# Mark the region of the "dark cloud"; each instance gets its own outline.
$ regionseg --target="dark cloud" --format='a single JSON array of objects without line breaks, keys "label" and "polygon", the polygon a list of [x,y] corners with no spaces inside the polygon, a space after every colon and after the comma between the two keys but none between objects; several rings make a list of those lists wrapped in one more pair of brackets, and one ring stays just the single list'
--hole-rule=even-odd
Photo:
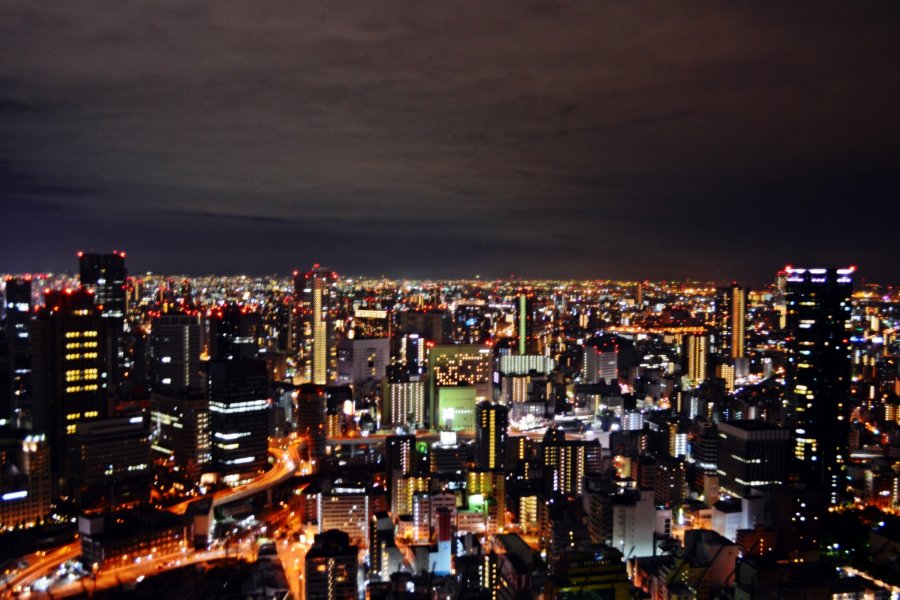
[{"label": "dark cloud", "polygon": [[895,241],[883,229],[898,218],[900,50],[900,6],[894,3],[734,4],[461,2],[283,3],[182,2],[53,4],[11,1],[0,16],[0,196],[8,225],[0,256],[0,270],[70,269],[75,248],[125,247],[136,270],[271,273],[319,261],[355,273],[620,277],[701,277],[763,281],[785,262],[857,263],[869,278],[897,282]]}]

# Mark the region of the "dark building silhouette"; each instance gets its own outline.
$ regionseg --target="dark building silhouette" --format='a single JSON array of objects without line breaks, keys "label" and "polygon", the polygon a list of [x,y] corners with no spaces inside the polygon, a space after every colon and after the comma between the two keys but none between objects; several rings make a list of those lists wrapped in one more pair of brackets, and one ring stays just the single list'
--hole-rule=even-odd
[{"label": "dark building silhouette", "polygon": [[268,451],[268,437],[272,428],[273,413],[269,396],[269,380],[264,361],[240,360],[227,360],[209,362],[209,405],[212,467],[231,485],[252,477],[267,467]]},{"label": "dark building silhouette", "polygon": [[3,320],[0,329],[0,383],[0,421],[6,420],[16,423],[20,416],[26,420],[30,411],[31,362],[30,357],[29,322],[33,314],[32,297],[32,278],[28,276],[22,278],[6,277],[3,304]]},{"label": "dark building silhouette", "polygon": [[786,267],[787,334],[787,355],[786,386],[791,404],[791,420],[796,438],[795,455],[811,484],[825,492],[833,503],[838,502],[845,491],[845,476],[848,447],[849,390],[851,367],[849,336],[853,269],[802,269]]},{"label": "dark building silhouette", "polygon": [[45,304],[37,313],[29,328],[31,342],[33,417],[33,431],[46,435],[51,448],[51,464],[55,473],[62,474],[67,438],[75,433],[77,423],[105,419],[108,413],[108,338],[104,336],[105,326],[91,292],[85,289],[67,290],[61,291],[46,291]]},{"label": "dark building silhouette", "polygon": [[478,469],[503,469],[506,465],[506,450],[508,437],[509,417],[509,409],[505,406],[485,401],[480,403],[476,407],[476,428],[475,432],[476,452],[476,461]]}]

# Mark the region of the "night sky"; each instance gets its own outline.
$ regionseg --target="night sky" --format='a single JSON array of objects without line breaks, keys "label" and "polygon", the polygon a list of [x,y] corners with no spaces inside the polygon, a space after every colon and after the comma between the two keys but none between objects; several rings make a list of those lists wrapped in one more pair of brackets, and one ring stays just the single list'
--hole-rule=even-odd
[{"label": "night sky", "polygon": [[707,279],[767,282],[781,265],[858,265],[866,280],[900,284],[900,2],[772,3],[744,2],[306,2],[108,2],[6,2],[0,12],[0,271],[76,270],[75,251],[126,249],[131,272],[282,274],[318,261],[344,273],[401,276],[485,276]]}]

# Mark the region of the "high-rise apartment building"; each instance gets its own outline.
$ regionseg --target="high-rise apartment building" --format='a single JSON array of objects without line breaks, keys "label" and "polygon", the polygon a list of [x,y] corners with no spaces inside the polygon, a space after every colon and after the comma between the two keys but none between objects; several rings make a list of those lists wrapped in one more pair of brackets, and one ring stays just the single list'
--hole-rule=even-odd
[{"label": "high-rise apartment building", "polygon": [[478,404],[476,408],[476,427],[475,431],[476,453],[476,463],[478,468],[488,470],[505,468],[506,449],[508,436],[509,418],[509,409],[505,406],[485,401]]},{"label": "high-rise apartment building", "polygon": [[685,374],[689,380],[691,386],[696,387],[705,381],[706,377],[708,346],[708,340],[706,335],[689,334],[684,336],[683,346],[684,348],[684,356]]},{"label": "high-rise apartment building", "polygon": [[731,362],[744,357],[746,353],[745,333],[746,329],[746,306],[747,290],[734,283],[729,287],[718,288],[716,293],[715,308],[716,338],[717,350],[720,357]]},{"label": "high-rise apartment building", "polygon": [[326,385],[334,379],[336,366],[332,358],[334,351],[333,327],[330,313],[337,303],[337,273],[316,264],[311,270],[302,275],[295,271],[295,293],[301,301],[306,323],[304,329],[304,351],[307,357],[310,382],[316,385]]},{"label": "high-rise apartment building", "polygon": [[786,267],[786,291],[788,342],[786,347],[788,354],[786,385],[791,403],[792,423],[795,429],[795,458],[802,462],[813,484],[826,492],[833,503],[839,501],[845,490],[845,465],[848,458],[849,391],[851,364],[849,337],[853,268],[802,268]]}]

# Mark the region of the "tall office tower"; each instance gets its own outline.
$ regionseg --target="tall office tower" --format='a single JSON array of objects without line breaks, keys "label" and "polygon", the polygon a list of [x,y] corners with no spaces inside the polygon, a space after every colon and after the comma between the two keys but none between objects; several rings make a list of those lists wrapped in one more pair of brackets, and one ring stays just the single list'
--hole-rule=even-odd
[{"label": "tall office tower", "polygon": [[175,397],[154,393],[150,400],[151,449],[154,457],[182,470],[194,479],[210,468],[211,452],[209,400],[204,397]]},{"label": "tall office tower", "polygon": [[101,311],[101,315],[105,318],[125,319],[127,309],[125,284],[127,275],[125,264],[125,252],[114,251],[112,254],[78,253],[79,263],[80,279],[82,286],[94,290],[94,299]]},{"label": "tall office tower", "polygon": [[746,353],[745,335],[746,327],[746,304],[747,290],[734,283],[729,287],[718,288],[716,293],[715,308],[716,339],[717,351],[722,359],[729,359],[732,364],[735,359],[744,358]]},{"label": "tall office tower", "polygon": [[113,508],[126,504],[136,504],[148,500],[152,480],[149,432],[143,416],[134,416],[79,423],[74,434],[70,438],[70,449],[66,457],[66,486],[71,494],[82,506],[94,508],[106,507]]},{"label": "tall office tower", "polygon": [[759,420],[736,420],[719,423],[718,473],[721,477],[721,487],[737,496],[746,497],[752,488],[784,484],[786,478],[788,461],[790,456],[791,431]]},{"label": "tall office tower", "polygon": [[248,307],[234,304],[229,304],[211,312],[209,319],[209,355],[214,360],[256,360],[259,355],[259,349],[258,338],[260,326],[259,313]]},{"label": "tall office tower", "polygon": [[535,330],[534,307],[534,292],[520,291],[516,298],[516,324],[517,352],[519,355],[532,354],[538,354],[538,349],[537,338]]},{"label": "tall office tower", "polygon": [[[5,384],[0,391],[0,421],[9,420],[13,422],[27,420],[30,409],[30,391],[31,371],[29,325],[32,314],[32,278],[28,276],[21,278],[6,277],[3,307],[3,334],[0,334],[0,342],[5,345],[6,367],[5,373],[0,374],[0,380]],[[0,355],[4,355],[4,351],[0,348]]]},{"label": "tall office tower", "polygon": [[705,381],[706,377],[708,338],[704,335],[689,334],[684,336],[683,346],[684,350],[684,354],[685,374],[689,380],[692,387],[696,387]]},{"label": "tall office tower", "polygon": [[11,529],[23,524],[27,527],[33,526],[38,520],[46,516],[50,509],[52,498],[51,476],[49,460],[49,448],[43,435],[31,435],[23,430],[12,430],[4,428],[0,432],[0,529]]},{"label": "tall office tower", "polygon": [[51,449],[51,467],[56,474],[62,474],[68,436],[74,434],[77,423],[106,418],[108,413],[107,384],[107,338],[103,335],[104,325],[94,301],[92,293],[85,289],[61,291],[46,291],[45,304],[30,323],[29,332],[31,338],[33,431],[45,434]]},{"label": "tall office tower", "polygon": [[802,269],[787,267],[786,292],[787,296],[788,362],[786,371],[786,389],[792,401],[792,419],[795,429],[795,457],[804,464],[813,484],[827,493],[833,503],[839,501],[845,490],[844,477],[848,448],[849,389],[851,361],[849,339],[853,267],[841,269]]},{"label": "tall office tower", "polygon": [[204,328],[200,314],[163,314],[153,319],[150,340],[152,361],[151,366],[152,390],[167,394],[176,393],[194,394],[204,392],[206,387],[205,370],[201,358]]},{"label": "tall office tower", "polygon": [[314,542],[305,556],[305,588],[307,600],[356,600],[359,594],[357,582],[359,547],[350,544],[349,534],[333,529],[317,534]]},{"label": "tall office tower", "polygon": [[268,455],[268,437],[271,433],[273,414],[269,397],[269,380],[265,362],[246,360],[225,360],[209,362],[209,400],[212,468],[219,473],[228,485],[237,485],[256,476],[257,472],[266,467]]},{"label": "tall office tower", "polygon": [[308,438],[307,444],[310,462],[317,465],[325,455],[327,439],[326,422],[326,412],[327,408],[325,390],[324,386],[312,384],[305,384],[300,386],[296,399],[296,410],[298,429],[298,434]]},{"label": "tall office tower", "polygon": [[618,344],[614,341],[595,338],[586,342],[583,349],[582,376],[585,383],[595,384],[602,380],[611,385],[618,380]]},{"label": "tall office tower", "polygon": [[424,379],[417,376],[407,376],[403,374],[399,376],[388,376],[385,380],[383,386],[383,399],[384,405],[381,422],[386,427],[404,426],[417,429],[423,427],[425,422],[425,384]]},{"label": "tall office tower", "polygon": [[643,282],[637,282],[636,287],[635,302],[638,309],[643,310],[643,298],[644,286]]},{"label": "tall office tower", "polygon": [[308,359],[310,382],[316,385],[327,385],[334,377],[335,367],[330,359],[334,349],[333,328],[330,313],[337,303],[337,283],[338,274],[315,263],[311,270],[302,275],[296,272],[294,281],[296,297],[302,298],[301,305],[306,318],[304,350]]},{"label": "tall office tower", "polygon": [[442,345],[431,348],[428,372],[431,384],[430,404],[432,408],[430,419],[432,427],[449,427],[455,430],[461,429],[474,432],[475,420],[475,406],[477,402],[493,399],[492,378],[492,353],[490,348],[478,345]]},{"label": "tall office tower", "polygon": [[505,458],[508,435],[509,419],[509,409],[505,406],[485,401],[478,404],[476,408],[476,462],[479,469],[505,469]]},{"label": "tall office tower", "polygon": [[337,372],[336,383],[343,385],[358,385],[370,380],[380,380],[385,376],[387,368],[390,362],[390,340],[386,338],[355,338],[341,340],[337,346]]},{"label": "tall office tower", "polygon": [[80,280],[82,286],[94,292],[94,301],[106,326],[103,334],[107,339],[107,345],[110,355],[110,362],[108,366],[108,377],[111,385],[120,385],[126,378],[132,367],[132,361],[126,331],[127,306],[125,252],[115,251],[110,254],[78,253]]}]

